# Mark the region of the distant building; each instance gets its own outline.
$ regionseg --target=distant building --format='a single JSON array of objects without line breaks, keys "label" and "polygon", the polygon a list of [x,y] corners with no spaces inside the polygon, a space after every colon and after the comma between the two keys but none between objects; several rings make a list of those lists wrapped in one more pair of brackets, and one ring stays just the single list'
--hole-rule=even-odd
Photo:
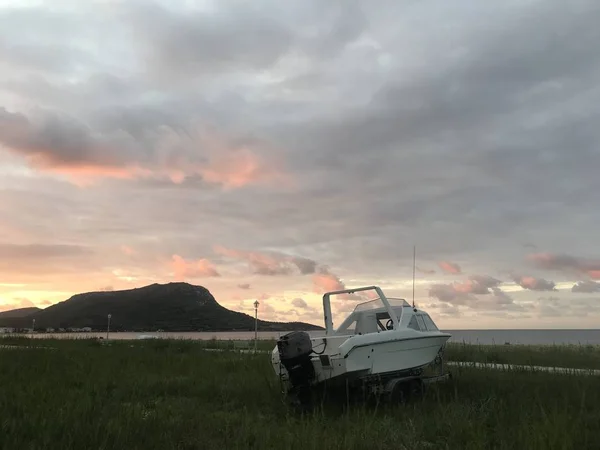
[{"label": "distant building", "polygon": [[15,329],[14,328],[6,327],[0,327],[0,334],[10,333],[14,333],[15,331]]}]

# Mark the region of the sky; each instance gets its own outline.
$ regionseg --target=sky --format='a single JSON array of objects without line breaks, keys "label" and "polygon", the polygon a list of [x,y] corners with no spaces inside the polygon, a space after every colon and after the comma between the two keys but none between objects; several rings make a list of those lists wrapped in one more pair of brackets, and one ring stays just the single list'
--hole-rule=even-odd
[{"label": "sky", "polygon": [[[259,317],[268,320],[300,320],[323,325],[321,299],[324,291],[376,284],[390,296],[412,300],[413,245],[416,249],[415,301],[444,329],[518,328],[597,328],[600,321],[600,248],[598,241],[600,175],[600,4],[595,0],[393,1],[386,0],[218,1],[97,0],[93,1],[0,0],[0,311],[27,306],[47,307],[80,292],[124,289],[179,280],[207,287],[224,307],[253,314],[253,301],[260,300]],[[334,300],[334,321],[355,307],[355,298]]]}]

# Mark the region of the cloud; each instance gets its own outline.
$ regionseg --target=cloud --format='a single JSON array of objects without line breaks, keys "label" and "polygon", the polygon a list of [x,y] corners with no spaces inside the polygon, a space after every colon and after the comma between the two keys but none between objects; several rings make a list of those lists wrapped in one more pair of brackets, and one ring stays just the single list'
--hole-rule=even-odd
[{"label": "cloud", "polygon": [[513,275],[513,280],[520,286],[524,289],[527,289],[537,291],[553,291],[557,290],[554,282],[546,280],[542,278],[538,278],[531,276],[517,275]]},{"label": "cloud", "polygon": [[246,290],[250,289],[251,287],[249,283],[241,283],[236,286],[241,289]]},{"label": "cloud", "polygon": [[89,255],[92,251],[87,247],[78,245],[60,244],[18,244],[0,243],[0,254],[3,258],[15,260],[24,260],[56,258],[65,258]]},{"label": "cloud", "polygon": [[585,275],[593,279],[600,279],[600,259],[593,259],[577,257],[565,254],[542,253],[528,254],[528,260],[538,267],[544,269],[557,271],[581,275]]},{"label": "cloud", "polygon": [[[590,253],[600,215],[592,206],[600,189],[598,150],[600,110],[598,34],[600,11],[593,0],[529,2],[383,2],[375,7],[368,1],[244,2],[73,2],[62,4],[42,0],[26,7],[14,6],[0,8],[0,237],[11,249],[0,253],[1,281],[26,287],[2,287],[2,298],[65,299],[72,293],[98,288],[98,280],[117,289],[173,279],[164,255],[203,255],[216,265],[221,276],[204,279],[219,301],[235,304],[241,282],[276,295],[285,291],[311,302],[315,274],[335,286],[380,282],[400,297],[411,297],[412,245],[418,245],[420,265],[444,277],[426,276],[466,305],[446,304],[444,323],[461,328],[472,322],[487,327],[507,326],[499,314],[516,312],[517,305],[534,304],[540,292],[504,284],[487,287],[465,275],[449,288],[437,261],[456,262],[497,278],[514,273],[549,280],[555,268],[558,286],[597,279],[597,255]],[[230,249],[249,249],[271,257],[261,263],[210,252],[220,242]],[[551,258],[543,266],[523,259],[523,251],[575,257],[568,264]],[[559,316],[543,322],[548,327],[573,327],[575,323]],[[596,326],[592,301],[581,304],[591,315],[576,326]],[[304,270],[283,255],[307,257]],[[515,305],[499,306],[503,293],[514,299]],[[258,271],[283,276],[243,276]],[[282,312],[290,307],[273,300],[274,307]],[[34,250],[30,245],[69,246]],[[123,243],[135,250],[135,254],[123,254]],[[416,296],[428,296],[419,281]],[[538,326],[524,319],[513,326]],[[318,268],[331,267],[329,277]]]},{"label": "cloud", "polygon": [[462,273],[460,266],[458,264],[448,261],[442,261],[438,263],[438,264],[442,270],[446,273],[451,274],[458,274]]},{"label": "cloud", "polygon": [[280,275],[290,275],[298,272],[303,275],[314,273],[317,263],[307,258],[287,255],[275,252],[263,252],[239,250],[232,249],[221,246],[215,246],[214,251],[218,254],[226,257],[244,261],[248,263],[253,273],[261,275],[267,275],[271,276]]},{"label": "cloud", "polygon": [[423,274],[428,275],[434,274],[437,272],[433,269],[422,268],[417,266],[416,268],[415,266],[416,271],[417,271]]},{"label": "cloud", "polygon": [[484,295],[492,293],[492,289],[497,289],[501,281],[486,275],[471,275],[469,279],[463,282],[456,282],[449,284],[443,284],[437,283],[430,286],[429,293],[429,297],[435,297],[442,301],[450,303],[455,302],[464,302],[475,301],[474,295]]},{"label": "cloud", "polygon": [[4,144],[7,148],[24,156],[32,167],[62,174],[84,182],[103,177],[122,179],[165,177],[175,183],[181,183],[189,177],[200,176],[205,183],[231,188],[238,188],[249,185],[287,181],[274,153],[269,160],[259,154],[259,146],[266,145],[248,137],[232,137],[224,135],[211,127],[198,124],[193,128],[181,129],[165,126],[145,130],[144,134],[136,138],[121,127],[110,130],[95,129],[79,120],[60,112],[40,111],[31,119],[20,113],[12,113],[0,106],[0,144]]},{"label": "cloud", "polygon": [[436,298],[442,302],[448,304],[452,315],[458,314],[456,307],[462,306],[476,310],[495,310],[508,308],[515,310],[522,308],[514,302],[513,298],[506,293],[499,287],[501,281],[493,277],[486,275],[471,275],[466,281],[447,284],[436,283],[431,285],[428,293],[430,297]]},{"label": "cloud", "polygon": [[212,76],[240,72],[258,73],[274,67],[292,53],[316,63],[323,60],[334,59],[345,46],[359,37],[367,24],[359,2],[345,2],[335,1],[325,4],[313,1],[305,2],[301,5],[288,5],[284,8],[270,1],[255,4],[237,3],[211,10],[194,8],[166,8],[155,2],[136,2],[121,8],[119,16],[135,33],[137,48],[141,51],[150,72],[160,75],[161,80],[169,76],[176,79],[200,77],[204,79]]},{"label": "cloud", "polygon": [[221,276],[212,262],[204,258],[196,260],[187,260],[176,254],[172,256],[171,263],[175,278],[180,279],[194,278],[211,277],[219,277]]},{"label": "cloud", "polygon": [[575,283],[572,288],[572,292],[585,293],[589,293],[600,292],[600,283],[592,281],[580,281]]},{"label": "cloud", "polygon": [[567,300],[557,296],[541,297],[535,300],[532,305],[532,309],[540,318],[551,317],[549,318],[566,317],[572,317],[579,321],[583,320],[590,315],[593,317],[596,313],[600,311],[600,304],[597,298],[593,298],[571,299]]},{"label": "cloud", "polygon": [[312,276],[314,291],[315,293],[322,294],[333,291],[345,290],[346,286],[338,276],[330,272],[329,268],[325,267],[320,267],[318,271]]},{"label": "cloud", "polygon": [[301,298],[294,298],[292,301],[292,305],[298,308],[304,309],[308,309],[309,307],[305,300]]},{"label": "cloud", "polygon": [[461,304],[465,304],[465,302],[471,302],[475,301],[475,297],[474,297],[468,292],[463,291],[458,287],[452,284],[432,284],[429,289],[429,296],[434,297],[444,302],[451,303]]},{"label": "cloud", "polygon": [[226,7],[213,12],[177,11],[163,7],[154,2],[137,3],[131,4],[124,18],[130,22],[137,34],[139,43],[147,62],[153,70],[168,70],[168,73],[176,76],[184,72],[191,72],[199,75],[240,68],[260,69],[269,67],[290,48],[293,39],[288,29],[268,15],[262,14],[259,8],[239,4],[237,9]]},{"label": "cloud", "polygon": [[8,301],[0,302],[0,312],[4,311],[8,311],[14,309],[33,307],[37,306],[33,302],[26,298],[14,298]]}]

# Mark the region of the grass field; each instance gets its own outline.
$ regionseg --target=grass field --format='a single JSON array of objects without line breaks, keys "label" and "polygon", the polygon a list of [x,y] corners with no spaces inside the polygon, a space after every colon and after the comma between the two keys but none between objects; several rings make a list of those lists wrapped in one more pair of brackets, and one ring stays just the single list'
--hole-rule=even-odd
[{"label": "grass field", "polygon": [[[26,339],[0,339],[0,345],[45,346],[53,349],[0,349],[0,448],[7,449],[218,449],[597,449],[600,439],[600,377],[453,368],[453,381],[431,388],[423,398],[390,408],[356,407],[347,412],[332,406],[305,417],[294,414],[284,404],[267,354],[250,355],[231,352],[205,352],[202,343],[185,341],[112,341],[107,345],[96,341],[32,340]],[[600,350],[586,347],[548,347],[499,346],[495,347],[452,345],[447,349],[451,359],[557,365],[573,367],[597,367]]]}]

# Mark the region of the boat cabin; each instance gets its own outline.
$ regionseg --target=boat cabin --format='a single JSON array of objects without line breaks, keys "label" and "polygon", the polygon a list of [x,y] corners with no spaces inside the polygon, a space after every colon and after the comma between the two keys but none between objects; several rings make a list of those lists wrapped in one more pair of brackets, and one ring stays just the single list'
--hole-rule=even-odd
[{"label": "boat cabin", "polygon": [[[386,307],[379,298],[358,304],[353,311],[335,331],[333,334],[338,335],[348,335],[374,333],[394,329],[394,324]],[[438,327],[427,313],[411,306],[406,300],[395,298],[387,298],[388,303],[398,318],[399,328],[410,328],[415,330],[424,332],[431,331],[439,331]]]}]

